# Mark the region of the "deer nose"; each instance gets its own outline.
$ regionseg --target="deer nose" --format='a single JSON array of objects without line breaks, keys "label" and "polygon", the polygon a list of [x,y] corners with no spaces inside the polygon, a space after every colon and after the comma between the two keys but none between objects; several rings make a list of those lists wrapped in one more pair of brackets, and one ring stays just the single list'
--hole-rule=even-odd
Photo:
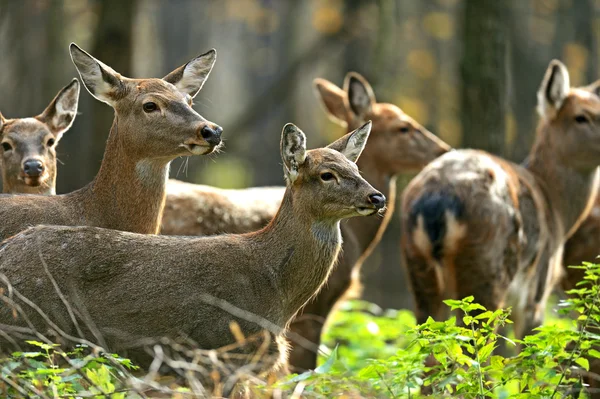
[{"label": "deer nose", "polygon": [[44,170],[44,166],[42,162],[38,160],[32,159],[34,160],[28,160],[24,162],[24,164],[23,169],[25,174],[30,177],[36,177],[40,176],[43,172]]},{"label": "deer nose", "polygon": [[218,145],[221,141],[221,134],[223,130],[220,126],[216,125],[212,128],[206,124],[201,130],[200,133],[203,139],[207,141],[210,145]]},{"label": "deer nose", "polygon": [[380,209],[384,207],[385,205],[386,200],[384,196],[380,193],[375,193],[377,194],[372,194],[368,196],[369,201],[375,208]]}]

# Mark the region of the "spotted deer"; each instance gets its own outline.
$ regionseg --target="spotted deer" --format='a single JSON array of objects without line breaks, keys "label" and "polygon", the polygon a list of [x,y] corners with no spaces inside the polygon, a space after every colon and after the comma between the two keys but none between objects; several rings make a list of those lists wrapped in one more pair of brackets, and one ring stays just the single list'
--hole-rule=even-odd
[{"label": "spotted deer", "polygon": [[35,117],[7,119],[0,113],[0,168],[2,175],[3,193],[12,194],[28,194],[55,195],[57,165],[56,148],[63,135],[72,125],[76,117],[80,87],[77,79],[73,79],[68,85],[61,90],[43,112]]},{"label": "spotted deer", "polygon": [[548,296],[563,274],[562,263],[563,246],[566,239],[589,213],[598,191],[597,167],[600,163],[600,133],[597,122],[600,117],[600,81],[586,87],[570,88],[568,69],[560,62],[555,60],[550,63],[538,93],[538,108],[540,119],[535,140],[527,162],[522,167],[482,151],[462,150],[446,154],[430,164],[409,184],[403,195],[402,210],[403,231],[402,252],[415,297],[418,322],[424,322],[427,317],[442,318],[447,311],[441,300],[448,298],[461,298],[471,295],[489,310],[511,305],[516,337],[520,338],[542,323]]},{"label": "spotted deer", "polygon": [[178,156],[210,154],[220,143],[221,128],[205,119],[191,108],[192,98],[198,93],[213,67],[217,53],[212,50],[192,60],[161,79],[130,79],[122,76],[72,43],[70,49],[72,59],[84,85],[92,96],[114,108],[115,116],[100,169],[93,182],[81,189],[68,194],[53,196],[0,196],[0,240],[7,238],[30,226],[40,224],[63,225],[89,225],[155,235],[159,229],[165,198],[165,188],[170,162]]},{"label": "spotted deer", "polygon": [[[342,224],[343,250],[327,283],[314,299],[309,302],[291,324],[291,331],[318,345],[325,321],[337,302],[347,294],[357,294],[360,290],[360,266],[380,240],[392,215],[395,201],[395,176],[400,173],[417,172],[438,156],[448,151],[450,147],[393,104],[377,102],[372,88],[365,78],[357,73],[347,73],[342,89],[325,79],[314,80],[315,92],[330,117],[337,123],[346,127],[350,131],[357,128],[368,119],[373,122],[370,138],[357,164],[364,178],[388,198],[388,209],[384,218],[353,218]],[[170,235],[210,235],[224,232],[239,233],[259,229],[271,220],[282,199],[285,187],[256,188],[240,190],[226,190],[170,180],[167,185],[167,200],[160,233]],[[316,368],[317,355],[315,350],[299,344],[291,339],[290,365],[297,371]]]},{"label": "spotted deer", "polygon": [[[194,341],[200,348],[213,349],[235,344],[238,336],[249,337],[261,332],[267,322],[273,337],[280,337],[294,315],[325,282],[337,258],[341,246],[340,219],[377,214],[385,205],[385,197],[362,178],[355,163],[364,148],[371,126],[369,122],[326,147],[307,151],[305,134],[290,123],[283,128],[281,139],[281,154],[287,185],[280,208],[272,221],[263,229],[253,233],[204,237],[174,237],[137,234],[93,227],[35,226],[5,241],[0,249],[0,272],[6,306],[0,306],[0,324],[4,333],[1,339],[16,331],[21,338],[40,330],[63,338],[81,335],[95,342],[101,340],[108,350],[124,353],[145,369],[153,360],[142,347],[140,339],[165,337],[172,340]],[[286,346],[280,343],[271,348],[280,361],[267,367],[285,365]],[[39,309],[29,306],[23,298],[33,299]],[[237,336],[230,328],[233,320],[238,324]],[[233,308],[242,314],[230,314]]]}]

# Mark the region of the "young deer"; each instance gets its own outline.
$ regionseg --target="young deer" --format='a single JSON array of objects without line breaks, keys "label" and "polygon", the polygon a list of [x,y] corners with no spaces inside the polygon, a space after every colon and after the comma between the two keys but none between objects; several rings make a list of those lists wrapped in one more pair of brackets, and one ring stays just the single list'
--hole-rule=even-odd
[{"label": "young deer", "polygon": [[515,335],[520,338],[542,323],[547,298],[562,274],[562,256],[564,241],[588,214],[598,190],[597,167],[600,163],[600,131],[596,122],[600,116],[600,81],[586,87],[570,88],[568,71],[561,62],[554,60],[550,64],[538,93],[538,109],[541,119],[527,165],[519,166],[481,151],[461,150],[444,155],[424,169],[409,185],[405,191],[402,205],[403,227],[402,251],[416,300],[418,322],[424,322],[428,316],[445,317],[442,299],[474,296],[475,300],[491,310],[512,305]]},{"label": "young deer", "polygon": [[77,79],[73,79],[69,84],[60,91],[48,106],[41,114],[31,118],[5,119],[0,112],[0,169],[2,173],[3,193],[15,194],[19,193],[26,194],[54,195],[56,182],[56,148],[62,136],[72,125],[76,117],[80,87]]},{"label": "young deer", "polygon": [[[395,176],[400,173],[416,172],[438,156],[448,151],[450,147],[393,104],[377,103],[371,86],[361,75],[351,72],[346,75],[343,90],[325,79],[316,79],[314,83],[317,94],[331,118],[351,131],[367,120],[373,120],[370,138],[357,164],[364,178],[388,198],[388,210],[384,218],[353,218],[342,224],[343,250],[327,283],[314,299],[309,302],[290,326],[291,331],[304,337],[318,346],[324,323],[337,302],[348,292],[356,293],[360,286],[360,266],[379,241],[393,213],[395,193]],[[223,232],[238,233],[255,230],[267,224],[274,215],[283,195],[284,188],[270,187],[245,190],[225,190],[170,180],[167,185],[167,200],[160,233],[170,235],[211,235]],[[290,365],[298,371],[316,368],[317,355],[314,349],[310,349],[291,341]]]},{"label": "young deer", "polygon": [[[281,140],[281,152],[287,184],[281,207],[269,225],[255,233],[206,237],[173,237],[136,234],[92,227],[35,226],[5,241],[0,249],[0,267],[7,306],[0,307],[0,319],[5,341],[9,332],[18,332],[20,338],[47,331],[60,337],[82,335],[89,340],[98,341],[114,352],[128,351],[128,355],[144,368],[149,367],[151,359],[142,348],[140,339],[166,337],[173,340],[191,340],[204,349],[219,348],[237,342],[229,326],[235,320],[245,338],[260,333],[264,328],[251,319],[258,318],[274,326],[273,335],[280,336],[294,315],[321,287],[333,267],[341,246],[340,219],[374,214],[385,206],[385,198],[361,177],[355,163],[363,149],[371,128],[370,122],[324,148],[306,151],[304,134],[291,123],[284,127]],[[229,314],[227,308],[239,309],[252,318]],[[273,349],[283,360],[286,351],[285,344]],[[33,299],[39,308],[29,306],[23,297]]]},{"label": "young deer", "polygon": [[82,189],[65,195],[53,196],[0,196],[0,240],[7,238],[30,226],[40,224],[73,225],[90,225],[141,233],[154,234],[158,232],[164,204],[165,187],[170,161],[179,156],[210,154],[220,143],[221,128],[206,120],[192,109],[191,100],[199,91],[214,65],[216,52],[212,50],[196,58],[172,72],[162,79],[132,79],[123,77],[73,44],[70,45],[71,56],[84,84],[91,95],[115,108],[115,117],[100,170],[94,181]]}]

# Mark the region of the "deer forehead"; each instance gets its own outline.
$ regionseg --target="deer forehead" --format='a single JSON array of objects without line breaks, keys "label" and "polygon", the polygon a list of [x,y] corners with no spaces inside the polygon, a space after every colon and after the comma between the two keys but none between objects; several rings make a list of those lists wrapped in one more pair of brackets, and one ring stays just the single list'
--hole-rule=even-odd
[{"label": "deer forehead", "polygon": [[378,103],[373,106],[372,117],[375,119],[387,120],[402,119],[405,117],[405,114],[400,108],[393,104],[387,103]]},{"label": "deer forehead", "polygon": [[172,84],[161,79],[151,78],[153,79],[138,79],[134,80],[136,89],[138,95],[151,94],[160,95],[164,99],[170,101],[186,101],[186,96],[182,93]]},{"label": "deer forehead", "polygon": [[580,88],[571,89],[567,98],[565,99],[561,114],[566,115],[570,115],[582,112],[588,112],[594,114],[600,114],[600,97],[594,93],[588,90]]},{"label": "deer forehead", "polygon": [[15,119],[8,122],[1,136],[16,140],[27,138],[35,139],[41,136],[45,137],[50,132],[47,126],[42,122],[34,118],[24,118],[20,119]]},{"label": "deer forehead", "polygon": [[307,151],[307,161],[304,163],[311,169],[319,169],[325,167],[335,169],[341,171],[345,170],[354,173],[358,173],[358,168],[355,163],[348,160],[344,155],[337,151],[327,148],[320,148]]}]

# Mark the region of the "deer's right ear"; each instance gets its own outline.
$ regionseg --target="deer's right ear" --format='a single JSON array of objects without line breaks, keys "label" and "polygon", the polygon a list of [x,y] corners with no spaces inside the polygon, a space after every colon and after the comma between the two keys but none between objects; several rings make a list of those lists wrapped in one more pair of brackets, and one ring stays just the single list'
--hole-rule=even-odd
[{"label": "deer's right ear", "polygon": [[328,80],[318,78],[313,81],[314,88],[317,98],[319,98],[327,113],[330,119],[343,126],[347,126],[347,122],[348,114],[345,102],[346,93],[340,88]]},{"label": "deer's right ear", "polygon": [[71,58],[87,90],[97,99],[114,107],[115,102],[125,94],[126,88],[121,76],[111,68],[93,57],[75,44],[71,43],[70,48]]},{"label": "deer's right ear", "polygon": [[60,91],[44,111],[40,117],[50,128],[56,137],[56,140],[59,140],[64,132],[70,128],[75,119],[77,111],[80,88],[79,82],[77,79],[73,79],[70,84],[69,84]]},{"label": "deer's right ear", "polygon": [[1,112],[0,113],[0,130],[2,129],[6,121],[6,120],[3,116]]},{"label": "deer's right ear", "polygon": [[210,51],[195,58],[184,65],[176,69],[162,79],[176,86],[178,90],[193,97],[195,97],[202,87],[209,75],[215,63],[217,54],[215,49],[211,49]]},{"label": "deer's right ear", "polygon": [[344,87],[348,94],[348,100],[350,108],[357,117],[362,120],[366,119],[367,114],[371,111],[373,106],[376,102],[375,96],[371,86],[363,76],[355,72],[349,72],[346,76],[344,83]]},{"label": "deer's right ear", "polygon": [[291,123],[287,123],[283,128],[281,142],[281,155],[284,167],[284,173],[287,181],[291,184],[297,179],[299,167],[305,162],[306,156],[306,136],[298,127]]},{"label": "deer's right ear", "polygon": [[568,70],[563,63],[558,60],[552,60],[546,72],[540,88],[537,94],[538,100],[538,112],[542,118],[551,118],[560,108],[570,89],[570,82]]}]

